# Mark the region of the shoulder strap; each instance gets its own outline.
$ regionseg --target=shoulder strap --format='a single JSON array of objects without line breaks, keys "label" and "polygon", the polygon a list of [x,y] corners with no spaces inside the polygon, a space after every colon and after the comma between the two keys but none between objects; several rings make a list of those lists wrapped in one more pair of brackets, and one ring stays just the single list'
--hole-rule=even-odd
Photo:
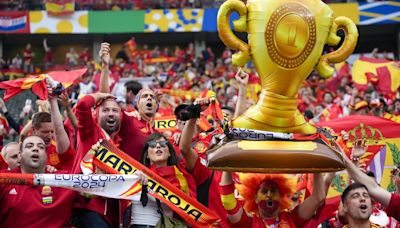
[{"label": "shoulder strap", "polygon": [[164,216],[163,209],[162,209],[160,200],[156,198],[157,207],[158,207],[157,211],[160,215],[161,223],[162,223],[162,227],[166,227],[164,219]]}]

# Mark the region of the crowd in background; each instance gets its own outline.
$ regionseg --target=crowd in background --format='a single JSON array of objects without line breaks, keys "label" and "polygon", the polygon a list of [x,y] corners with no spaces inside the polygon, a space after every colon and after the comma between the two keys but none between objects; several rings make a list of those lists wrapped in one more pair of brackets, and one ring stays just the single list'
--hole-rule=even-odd
[{"label": "crowd in background", "polygon": [[[166,1],[158,0],[95,0],[75,0],[75,6],[76,10],[121,10],[144,9],[154,9],[185,8],[216,8],[225,1],[222,0],[164,0]],[[0,10],[44,10],[45,0],[11,0],[5,0],[0,2]],[[324,2],[329,3],[361,2],[376,2],[380,0],[324,0]]]},{"label": "crowd in background", "polygon": [[[232,51],[228,49],[224,50],[221,55],[217,56],[211,47],[207,47],[196,54],[193,42],[186,47],[163,47],[155,46],[150,48],[146,45],[139,46],[132,52],[124,45],[111,60],[110,70],[112,91],[120,103],[125,103],[125,89],[124,84],[129,81],[138,79],[146,81],[146,85],[153,89],[167,89],[198,92],[209,89],[214,91],[221,105],[233,108],[237,98],[237,90],[234,79],[237,68],[232,65],[231,60]],[[326,80],[322,79],[316,71],[312,72],[298,93],[298,103],[300,111],[312,122],[316,123],[354,114],[371,115],[388,118],[400,123],[400,102],[398,93],[386,94],[377,92],[373,83],[369,83],[367,89],[359,90],[352,81],[351,68],[350,64],[346,63],[338,69],[332,79]],[[70,89],[70,98],[76,103],[78,97],[98,91],[99,87],[100,67],[93,59],[89,47],[77,51],[72,47],[64,54],[64,63],[55,63],[52,50],[44,39],[43,46],[44,56],[43,60],[36,58],[30,43],[12,59],[4,60],[0,58],[0,68],[5,72],[19,70],[25,73],[20,76],[37,72],[87,67],[88,71],[85,76],[81,78],[81,82]],[[260,90],[259,81],[254,68],[250,63],[242,69],[249,74],[250,82],[247,97],[248,106],[252,105],[257,100],[257,96]],[[166,95],[165,104],[172,109],[182,101]],[[388,59],[388,54],[379,54],[375,48],[372,54],[368,53],[371,57]],[[6,72],[1,75],[2,80],[10,79]],[[38,69],[39,61],[42,67]],[[150,63],[153,59],[157,63]]]}]

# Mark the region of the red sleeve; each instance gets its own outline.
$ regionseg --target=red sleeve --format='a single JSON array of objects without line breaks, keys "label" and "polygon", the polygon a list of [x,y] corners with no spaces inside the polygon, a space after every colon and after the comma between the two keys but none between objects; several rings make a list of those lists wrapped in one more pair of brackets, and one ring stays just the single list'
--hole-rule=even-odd
[{"label": "red sleeve", "polygon": [[400,220],[400,195],[398,194],[393,193],[391,196],[390,202],[389,205],[386,210],[388,216],[391,217],[392,217],[398,221]]},{"label": "red sleeve", "polygon": [[62,154],[59,154],[61,164],[63,169],[61,170],[66,171],[70,171],[72,169],[74,161],[75,155],[75,150],[74,150],[72,145],[70,143],[70,145],[66,152]]},{"label": "red sleeve", "polygon": [[120,129],[119,133],[125,134],[130,130],[132,130],[135,126],[134,121],[135,123],[136,118],[133,117],[128,115],[126,111],[122,111],[122,118],[121,122]]},{"label": "red sleeve", "polygon": [[339,206],[341,199],[340,195],[336,197],[334,197],[327,199],[326,198],[325,204],[318,208],[317,212],[316,213],[311,220],[309,220],[305,226],[303,227],[308,228],[316,227],[324,221],[331,218],[335,216],[335,213]]},{"label": "red sleeve", "polygon": [[253,218],[249,217],[245,211],[243,209],[243,212],[240,221],[236,223],[231,223],[228,219],[229,225],[229,227],[233,228],[237,228],[252,227],[253,222]]},{"label": "red sleeve", "polygon": [[196,182],[196,185],[200,185],[204,183],[211,175],[212,171],[208,169],[201,163],[201,159],[199,155],[194,166],[194,167],[191,173],[191,174],[194,178]]},{"label": "red sleeve", "polygon": [[308,221],[304,220],[299,216],[298,211],[299,206],[296,206],[295,209],[294,209],[290,212],[290,216],[291,216],[294,223],[295,225],[296,223],[297,227],[304,227],[307,222]]},{"label": "red sleeve", "polygon": [[86,95],[78,101],[76,108],[75,114],[77,118],[78,122],[77,130],[79,131],[81,137],[83,138],[87,135],[91,135],[96,124],[93,119],[92,114],[92,109],[91,109],[95,104],[95,100],[92,96],[88,95]]}]

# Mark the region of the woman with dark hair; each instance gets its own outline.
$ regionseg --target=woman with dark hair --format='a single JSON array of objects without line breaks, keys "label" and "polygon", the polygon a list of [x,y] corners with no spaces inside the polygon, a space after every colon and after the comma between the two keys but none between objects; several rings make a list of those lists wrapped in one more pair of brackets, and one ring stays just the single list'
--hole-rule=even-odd
[{"label": "woman with dark hair", "polygon": [[[141,163],[148,167],[157,174],[183,191],[193,197],[196,197],[196,190],[194,181],[191,175],[186,170],[182,157],[177,155],[172,145],[165,136],[159,133],[154,133],[148,137],[142,149]],[[161,207],[163,215],[173,218],[173,211],[167,206],[150,195],[146,197],[143,193],[141,197],[132,201],[130,227],[154,227],[161,218],[159,207]]]}]

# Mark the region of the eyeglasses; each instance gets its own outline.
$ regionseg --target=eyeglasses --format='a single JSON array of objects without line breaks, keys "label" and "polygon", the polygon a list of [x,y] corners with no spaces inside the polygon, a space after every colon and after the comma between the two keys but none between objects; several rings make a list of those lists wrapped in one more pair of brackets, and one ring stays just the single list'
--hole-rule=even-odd
[{"label": "eyeglasses", "polygon": [[157,144],[161,145],[159,146],[163,148],[167,147],[168,143],[168,141],[149,141],[148,143],[149,147],[154,148],[158,147],[157,146]]}]

